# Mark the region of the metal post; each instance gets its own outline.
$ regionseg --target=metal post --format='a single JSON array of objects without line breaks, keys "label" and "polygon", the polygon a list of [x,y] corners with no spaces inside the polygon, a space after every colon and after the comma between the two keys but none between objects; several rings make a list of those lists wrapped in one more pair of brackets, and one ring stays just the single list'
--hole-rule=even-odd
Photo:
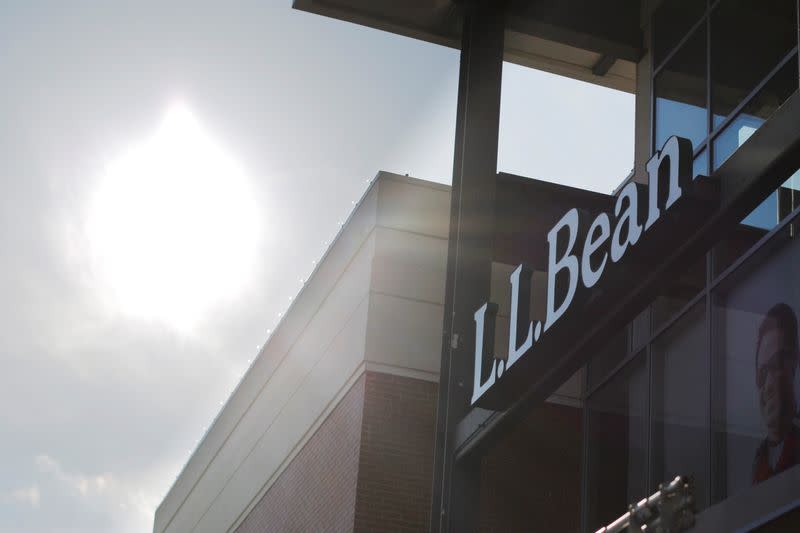
[{"label": "metal post", "polygon": [[494,227],[495,195],[504,32],[504,10],[501,2],[494,0],[476,0],[464,3],[464,11],[453,174],[444,317],[432,502],[431,531],[470,531],[476,528],[479,482],[479,461],[454,461],[453,432],[457,423],[468,410],[472,384],[474,328],[473,313],[489,298]]}]

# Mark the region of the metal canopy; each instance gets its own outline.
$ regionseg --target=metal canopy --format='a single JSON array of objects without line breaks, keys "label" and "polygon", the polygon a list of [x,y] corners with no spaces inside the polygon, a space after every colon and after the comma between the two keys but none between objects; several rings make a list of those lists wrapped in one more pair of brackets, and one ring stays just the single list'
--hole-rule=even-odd
[{"label": "metal canopy", "polygon": [[[510,0],[506,7],[504,60],[513,63],[629,92],[635,92],[636,63],[643,53],[640,0],[610,0],[604,3],[593,0]],[[294,0],[293,8],[455,48],[460,48],[464,11],[463,3],[452,0],[408,0],[401,2],[394,0]]]}]

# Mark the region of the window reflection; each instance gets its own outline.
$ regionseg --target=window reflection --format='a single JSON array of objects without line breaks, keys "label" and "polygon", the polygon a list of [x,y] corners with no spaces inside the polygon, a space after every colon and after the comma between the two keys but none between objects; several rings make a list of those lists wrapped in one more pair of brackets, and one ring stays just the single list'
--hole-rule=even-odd
[{"label": "window reflection", "polygon": [[743,112],[726,128],[724,132],[717,137],[714,143],[714,165],[715,169],[720,167],[733,153],[737,149],[745,143],[749,138],[761,125],[765,120],[760,117],[754,116]]},{"label": "window reflection", "polygon": [[712,102],[715,128],[717,127],[797,43],[795,0],[723,0],[711,15],[712,89]]},{"label": "window reflection", "polygon": [[707,132],[706,83],[706,32],[702,28],[694,34],[670,60],[655,78],[655,148],[659,150],[670,136],[676,135],[690,139],[695,148],[705,139]]},{"label": "window reflection", "polygon": [[714,269],[715,275],[719,275],[745,253],[778,224],[800,206],[800,171],[797,171],[744,218],[735,229],[727,234],[725,239],[721,240],[715,248],[714,255]]},{"label": "window reflection", "polygon": [[508,432],[483,455],[480,465],[480,492],[478,506],[478,531],[528,531],[537,524],[547,524],[552,531],[574,531],[578,530],[581,505],[580,485],[582,453],[582,407],[547,401],[533,410],[518,424]]},{"label": "window reflection", "polygon": [[630,325],[631,333],[631,347],[632,351],[637,351],[643,347],[649,341],[651,334],[651,308],[648,306],[636,316]]},{"label": "window reflection", "polygon": [[798,66],[796,60],[790,60],[764,87],[744,108],[740,114],[732,121],[714,141],[714,169],[718,168],[737,149],[757,130],[798,87]]},{"label": "window reflection", "polygon": [[790,228],[786,228],[771,240],[759,255],[738,269],[736,274],[719,289],[716,300],[719,317],[717,331],[718,358],[724,394],[721,408],[722,450],[724,473],[723,496],[730,496],[766,479],[800,462],[800,431],[795,424],[797,412],[797,365],[798,357],[797,314],[800,309],[800,284],[795,282],[800,262],[800,246],[791,235]]},{"label": "window reflection", "polygon": [[707,342],[705,322],[705,302],[701,301],[658,338],[652,345],[653,377],[653,431],[652,442],[653,480],[658,481],[669,480],[678,475],[691,475],[695,481],[695,497],[698,510],[708,505],[708,396],[709,380],[707,366]]},{"label": "window reflection", "polygon": [[642,353],[606,384],[592,395],[588,402],[588,436],[589,440],[588,477],[588,522],[591,532],[610,522],[624,512],[628,504],[637,501],[646,495],[646,424],[647,374]]},{"label": "window reflection", "polygon": [[603,381],[624,359],[628,353],[629,337],[629,327],[625,327],[611,337],[607,342],[606,346],[599,350],[597,354],[593,355],[590,360],[588,366],[588,383],[589,387],[593,387]]},{"label": "window reflection", "polygon": [[706,8],[706,2],[702,0],[667,0],[660,5],[655,13],[654,22],[654,65],[659,65],[702,16]]},{"label": "window reflection", "polygon": [[777,192],[774,192],[746,217],[742,220],[741,224],[769,231],[778,223],[778,211]]},{"label": "window reflection", "polygon": [[706,278],[706,257],[704,253],[700,258],[688,264],[686,269],[669,282],[659,296],[652,303],[652,317],[653,331],[656,332],[668,322],[675,314],[681,310],[701,291],[705,288]]}]

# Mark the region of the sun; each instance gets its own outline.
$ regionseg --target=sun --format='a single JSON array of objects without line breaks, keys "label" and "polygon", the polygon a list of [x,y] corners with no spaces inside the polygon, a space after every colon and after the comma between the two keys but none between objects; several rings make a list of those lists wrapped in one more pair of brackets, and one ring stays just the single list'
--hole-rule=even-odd
[{"label": "sun", "polygon": [[215,142],[185,105],[177,103],[167,111],[163,120],[151,137],[128,148],[108,165],[91,199],[87,226],[93,267],[106,286],[108,294],[120,310],[143,318],[162,320],[179,327],[192,326],[216,304],[239,293],[252,275],[260,233],[259,211],[250,181],[240,165]]}]

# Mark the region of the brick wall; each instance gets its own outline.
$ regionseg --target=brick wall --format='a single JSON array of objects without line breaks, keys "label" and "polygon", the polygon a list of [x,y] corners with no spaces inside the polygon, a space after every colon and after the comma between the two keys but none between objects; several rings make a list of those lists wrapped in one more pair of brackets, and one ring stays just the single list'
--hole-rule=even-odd
[{"label": "brick wall", "polygon": [[366,378],[355,521],[355,532],[376,531],[424,531],[429,529],[437,390],[437,383],[380,373],[368,372]]},{"label": "brick wall", "polygon": [[237,533],[328,531],[423,531],[428,529],[430,508],[437,391],[437,383],[379,373],[367,372],[352,387],[237,529]]},{"label": "brick wall", "polygon": [[365,378],[363,375],[350,389],[280,476],[237,529],[238,533],[329,531],[349,531],[353,530],[362,417],[365,394]]}]

